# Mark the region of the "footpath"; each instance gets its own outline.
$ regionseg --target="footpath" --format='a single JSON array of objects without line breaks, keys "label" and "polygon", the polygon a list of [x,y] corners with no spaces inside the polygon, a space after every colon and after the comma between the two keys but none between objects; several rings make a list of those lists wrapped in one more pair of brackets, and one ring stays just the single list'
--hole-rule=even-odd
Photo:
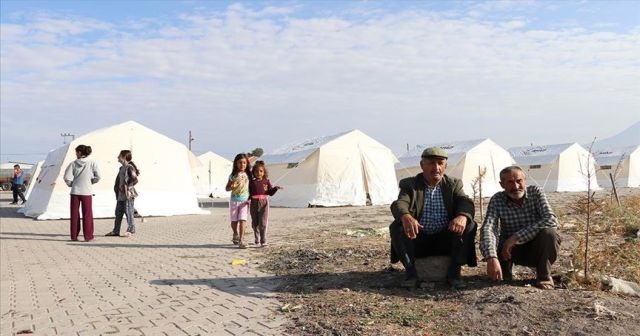
[{"label": "footpath", "polygon": [[[240,250],[232,244],[226,208],[211,208],[212,215],[147,218],[142,224],[137,218],[137,234],[133,237],[103,237],[112,229],[113,219],[96,219],[95,241],[87,243],[70,241],[68,220],[36,221],[16,213],[18,206],[11,206],[7,197],[3,195],[0,210],[0,334],[69,335],[283,335],[285,318],[277,312],[280,305],[273,294],[279,280],[257,270],[251,257],[259,254],[252,244],[247,250]],[[248,264],[232,265],[232,260],[247,260]]]}]

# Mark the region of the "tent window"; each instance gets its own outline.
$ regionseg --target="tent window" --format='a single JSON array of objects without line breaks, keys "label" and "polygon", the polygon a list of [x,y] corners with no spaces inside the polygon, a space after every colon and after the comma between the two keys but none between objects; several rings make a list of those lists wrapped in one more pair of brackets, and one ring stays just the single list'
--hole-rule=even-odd
[{"label": "tent window", "polygon": [[532,169],[540,169],[541,167],[541,165],[530,165],[529,168]]},{"label": "tent window", "polygon": [[289,169],[297,167],[299,163],[297,162],[293,163],[288,163],[287,168]]},{"label": "tent window", "polygon": [[599,167],[603,170],[608,170],[612,169],[612,166],[610,165],[603,165]]}]

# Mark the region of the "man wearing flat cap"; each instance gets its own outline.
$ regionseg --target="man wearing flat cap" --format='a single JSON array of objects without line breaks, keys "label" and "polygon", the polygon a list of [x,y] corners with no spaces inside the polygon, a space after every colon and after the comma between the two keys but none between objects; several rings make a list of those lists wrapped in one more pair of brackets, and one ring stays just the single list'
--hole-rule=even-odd
[{"label": "man wearing flat cap", "polygon": [[462,181],[444,174],[447,167],[448,153],[440,147],[431,147],[424,150],[421,157],[420,166],[423,172],[413,177],[402,179],[399,183],[400,192],[397,200],[392,203],[391,210],[395,221],[390,225],[391,245],[391,263],[401,261],[406,271],[406,280],[402,283],[404,287],[418,286],[420,281],[415,266],[415,259],[428,256],[451,256],[451,261],[447,274],[447,282],[453,287],[459,289],[467,286],[461,278],[461,265],[477,266],[475,247],[476,224],[473,220],[475,210],[473,201],[464,193]]}]

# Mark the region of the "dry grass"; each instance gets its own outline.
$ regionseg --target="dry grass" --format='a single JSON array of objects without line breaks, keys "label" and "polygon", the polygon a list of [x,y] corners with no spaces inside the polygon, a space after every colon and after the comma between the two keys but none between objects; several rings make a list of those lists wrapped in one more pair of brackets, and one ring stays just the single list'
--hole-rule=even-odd
[{"label": "dry grass", "polygon": [[[280,311],[290,319],[287,335],[370,335],[374,336],[393,335],[519,335],[596,334],[632,335],[640,321],[640,312],[636,301],[600,290],[599,282],[587,285],[585,281],[569,283],[561,275],[573,269],[580,269],[582,253],[571,253],[581,249],[580,242],[584,236],[584,201],[579,194],[551,194],[552,207],[560,215],[560,233],[563,239],[562,250],[553,269],[560,289],[568,286],[570,290],[541,291],[530,285],[535,276],[527,269],[518,271],[518,280],[510,283],[491,283],[486,276],[484,263],[477,268],[463,267],[463,274],[469,286],[468,290],[456,291],[443,284],[431,284],[425,288],[403,289],[398,286],[404,277],[401,266],[389,267],[389,238],[385,230],[391,219],[387,207],[313,210],[308,218],[297,217],[291,220],[314,223],[299,231],[282,233],[285,243],[266,250],[264,269],[282,280],[277,296],[283,304]],[[624,240],[637,224],[640,197],[624,196],[624,207],[616,208],[603,201],[595,212],[590,259],[592,273],[604,273],[628,280],[636,279],[639,256],[637,239]],[[615,320],[606,320],[594,309],[594,302],[620,313]]]},{"label": "dry grass", "polygon": [[[640,243],[636,237],[636,233],[640,228],[640,195],[623,198],[620,206],[604,201],[592,200],[592,218],[589,254],[588,259],[590,274],[610,275],[615,277],[640,283]],[[577,242],[573,252],[573,264],[576,269],[582,269],[584,265],[584,254],[586,206],[586,197],[581,197],[569,206],[574,212],[573,216],[577,224],[573,232]],[[592,287],[597,286],[598,282],[591,279],[580,283]]]}]

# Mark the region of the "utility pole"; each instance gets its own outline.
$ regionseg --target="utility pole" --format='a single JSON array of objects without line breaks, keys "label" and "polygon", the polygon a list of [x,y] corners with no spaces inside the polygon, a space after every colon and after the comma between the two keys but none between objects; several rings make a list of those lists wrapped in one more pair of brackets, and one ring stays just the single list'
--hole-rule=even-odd
[{"label": "utility pole", "polygon": [[63,144],[64,144],[68,143],[66,141],[67,137],[71,137],[73,142],[74,139],[75,141],[75,135],[67,132],[68,133],[63,133],[59,134],[63,137]]},{"label": "utility pole", "polygon": [[192,133],[190,129],[189,133],[188,148],[191,151],[192,146],[191,145],[194,140],[196,140],[192,137]]}]

